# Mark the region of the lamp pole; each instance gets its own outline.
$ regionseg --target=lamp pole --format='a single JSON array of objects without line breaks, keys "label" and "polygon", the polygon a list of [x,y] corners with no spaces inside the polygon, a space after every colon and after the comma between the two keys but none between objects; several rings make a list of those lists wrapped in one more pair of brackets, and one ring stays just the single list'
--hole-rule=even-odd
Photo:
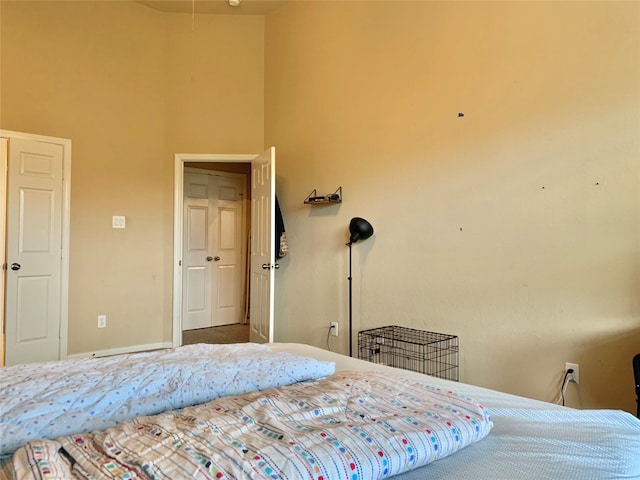
[{"label": "lamp pole", "polygon": [[355,217],[350,220],[349,229],[350,234],[349,243],[345,244],[349,247],[349,275],[348,279],[349,285],[349,356],[352,357],[352,349],[353,345],[352,336],[352,244],[360,240],[365,240],[372,236],[374,232],[373,228],[369,222],[362,218],[358,217]]},{"label": "lamp pole", "polygon": [[350,242],[346,244],[349,248],[349,274],[348,278],[349,288],[349,356],[352,357],[352,244],[351,240]]}]

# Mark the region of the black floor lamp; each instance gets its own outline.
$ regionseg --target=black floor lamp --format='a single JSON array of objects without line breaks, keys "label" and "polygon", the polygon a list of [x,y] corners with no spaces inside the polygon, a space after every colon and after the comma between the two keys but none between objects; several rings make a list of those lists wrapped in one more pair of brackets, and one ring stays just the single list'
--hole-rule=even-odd
[{"label": "black floor lamp", "polygon": [[348,279],[349,283],[349,356],[352,357],[352,244],[360,240],[365,240],[371,237],[374,232],[372,225],[365,219],[359,217],[355,217],[351,219],[349,226],[350,237],[349,242],[346,244],[349,248],[349,275]]}]

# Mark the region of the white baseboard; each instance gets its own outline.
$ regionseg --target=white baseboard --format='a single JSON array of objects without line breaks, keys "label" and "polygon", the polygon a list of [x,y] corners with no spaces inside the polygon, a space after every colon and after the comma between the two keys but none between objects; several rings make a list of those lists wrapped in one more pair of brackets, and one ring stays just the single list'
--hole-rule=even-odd
[{"label": "white baseboard", "polygon": [[85,358],[102,357],[128,353],[134,353],[168,348],[172,348],[173,346],[172,342],[164,342],[155,344],[137,345],[105,350],[72,354],[67,356],[68,359],[78,359]]}]

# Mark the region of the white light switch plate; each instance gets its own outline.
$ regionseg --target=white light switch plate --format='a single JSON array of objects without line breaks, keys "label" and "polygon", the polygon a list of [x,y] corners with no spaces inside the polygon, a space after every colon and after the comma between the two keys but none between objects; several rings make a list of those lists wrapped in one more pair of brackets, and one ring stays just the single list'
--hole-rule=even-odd
[{"label": "white light switch plate", "polygon": [[112,227],[115,228],[125,228],[125,216],[113,216],[112,219]]}]

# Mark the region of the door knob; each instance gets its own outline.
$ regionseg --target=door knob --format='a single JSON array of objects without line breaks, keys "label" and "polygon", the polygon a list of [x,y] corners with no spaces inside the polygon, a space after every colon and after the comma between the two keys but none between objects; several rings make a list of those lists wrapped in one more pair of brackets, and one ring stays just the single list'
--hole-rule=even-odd
[{"label": "door knob", "polygon": [[220,261],[221,259],[221,257],[217,256],[214,257],[208,256],[206,258],[207,261],[213,261],[211,260]]},{"label": "door knob", "polygon": [[213,259],[213,257],[209,256],[207,256],[206,259],[208,261],[212,261]]},{"label": "door knob", "polygon": [[12,271],[17,271],[21,269],[21,265],[18,263],[12,263],[10,267]]},{"label": "door knob", "polygon": [[270,269],[270,265],[268,264],[262,264],[262,269],[268,270]]}]

